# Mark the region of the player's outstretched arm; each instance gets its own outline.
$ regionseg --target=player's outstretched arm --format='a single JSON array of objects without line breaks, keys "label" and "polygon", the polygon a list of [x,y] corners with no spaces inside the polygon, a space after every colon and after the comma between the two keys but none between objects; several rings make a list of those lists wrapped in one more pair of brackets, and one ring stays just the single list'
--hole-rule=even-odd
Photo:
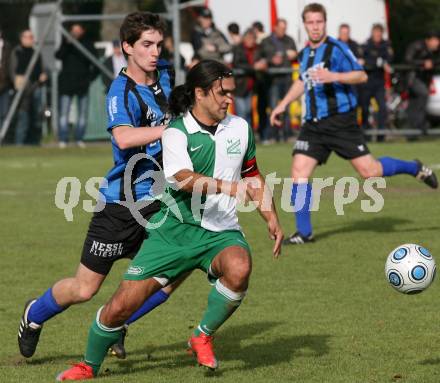
[{"label": "player's outstretched arm", "polygon": [[235,197],[239,195],[244,195],[246,191],[246,185],[238,182],[231,182],[210,177],[200,174],[188,169],[182,169],[172,176],[176,182],[176,187],[189,193],[210,194],[216,194],[223,193]]},{"label": "player's outstretched arm", "polygon": [[279,126],[283,123],[277,117],[284,112],[289,104],[304,94],[304,82],[298,78],[292,85],[287,93],[281,101],[277,106],[272,112],[270,116],[270,122],[272,126],[277,125],[275,126]]},{"label": "player's outstretched arm", "polygon": [[112,134],[115,141],[118,146],[122,150],[135,147],[143,146],[161,139],[164,130],[166,126],[164,125],[152,127],[139,127],[135,128],[131,126],[126,125],[122,125],[116,127],[112,129]]},{"label": "player's outstretched arm", "polygon": [[247,185],[246,192],[250,199],[255,202],[257,208],[260,214],[267,223],[270,238],[275,241],[273,252],[274,257],[278,257],[280,254],[282,241],[284,237],[278,218],[275,206],[271,192],[267,186],[262,176],[259,173],[257,176],[243,178],[243,182]]}]

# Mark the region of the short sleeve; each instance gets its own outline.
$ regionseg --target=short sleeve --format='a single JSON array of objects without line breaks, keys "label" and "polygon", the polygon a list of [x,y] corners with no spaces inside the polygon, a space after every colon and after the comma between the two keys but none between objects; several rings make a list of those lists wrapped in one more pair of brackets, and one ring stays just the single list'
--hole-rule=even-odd
[{"label": "short sleeve", "polygon": [[246,152],[244,159],[244,161],[248,161],[256,156],[256,150],[255,139],[253,131],[251,127],[249,125],[248,127],[248,144]]},{"label": "short sleeve", "polygon": [[163,169],[166,180],[171,183],[175,183],[173,176],[181,170],[186,169],[193,171],[193,165],[187,150],[187,137],[183,132],[178,129],[170,127],[165,130],[162,136],[163,158]]},{"label": "short sleeve", "polygon": [[118,85],[120,83],[114,83],[118,80],[115,80],[110,89],[106,97],[107,117],[108,122],[107,129],[110,130],[117,126],[126,125],[135,127],[139,124],[135,123],[138,119],[139,109],[133,101],[129,94],[125,95],[124,89]]},{"label": "short sleeve", "polygon": [[362,71],[363,67],[359,64],[355,56],[351,50],[345,45],[340,44],[340,45],[335,46],[334,51],[335,54],[334,57],[336,68],[338,72]]}]

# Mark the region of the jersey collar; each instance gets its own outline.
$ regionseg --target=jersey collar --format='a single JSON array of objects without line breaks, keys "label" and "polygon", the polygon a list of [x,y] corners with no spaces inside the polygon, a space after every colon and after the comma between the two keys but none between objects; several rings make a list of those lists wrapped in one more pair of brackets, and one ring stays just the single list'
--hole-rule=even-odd
[{"label": "jersey collar", "polygon": [[134,85],[143,87],[152,88],[156,86],[160,81],[161,75],[161,73],[159,69],[156,69],[156,73],[157,77],[155,82],[150,85],[139,84],[135,82],[135,80],[130,77],[127,73],[126,70],[128,69],[125,67],[123,68],[122,68],[119,74],[128,79],[128,81],[132,82]]},{"label": "jersey collar", "polygon": [[[199,132],[211,135],[209,132],[201,128],[200,126],[191,114],[191,113],[187,112],[183,117],[183,121],[186,128],[189,134],[193,134]],[[228,127],[229,115],[227,115],[225,119],[222,120],[219,124],[217,128],[216,134],[222,130]]]},{"label": "jersey collar", "polygon": [[329,37],[327,34],[326,36],[323,40],[317,47],[313,48],[312,48],[310,44],[308,46],[310,50],[315,50],[315,51],[319,49],[319,48],[325,44],[327,44],[329,41]]}]

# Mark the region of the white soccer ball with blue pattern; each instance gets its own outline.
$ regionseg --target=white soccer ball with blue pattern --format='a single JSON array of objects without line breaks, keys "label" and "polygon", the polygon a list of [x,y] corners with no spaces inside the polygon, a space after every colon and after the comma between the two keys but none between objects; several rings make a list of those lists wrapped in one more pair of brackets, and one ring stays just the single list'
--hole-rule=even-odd
[{"label": "white soccer ball with blue pattern", "polygon": [[416,294],[421,292],[428,288],[435,278],[436,270],[435,260],[429,251],[425,248],[416,244],[404,244],[394,249],[389,255],[385,267],[385,272],[387,280],[395,289],[402,293],[409,294]]}]

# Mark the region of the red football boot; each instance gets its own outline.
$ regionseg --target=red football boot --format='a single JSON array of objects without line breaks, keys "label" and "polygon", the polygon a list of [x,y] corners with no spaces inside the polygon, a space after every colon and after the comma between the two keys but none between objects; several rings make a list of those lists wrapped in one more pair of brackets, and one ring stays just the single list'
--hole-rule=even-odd
[{"label": "red football boot", "polygon": [[199,365],[205,366],[213,370],[214,370],[218,367],[218,363],[213,350],[213,337],[202,333],[198,336],[193,335],[188,342],[189,350],[191,353],[196,355]]},{"label": "red football boot", "polygon": [[93,379],[94,377],[93,371],[92,367],[83,362],[75,364],[70,368],[62,372],[57,376],[56,380],[59,381],[80,380],[84,380]]}]

